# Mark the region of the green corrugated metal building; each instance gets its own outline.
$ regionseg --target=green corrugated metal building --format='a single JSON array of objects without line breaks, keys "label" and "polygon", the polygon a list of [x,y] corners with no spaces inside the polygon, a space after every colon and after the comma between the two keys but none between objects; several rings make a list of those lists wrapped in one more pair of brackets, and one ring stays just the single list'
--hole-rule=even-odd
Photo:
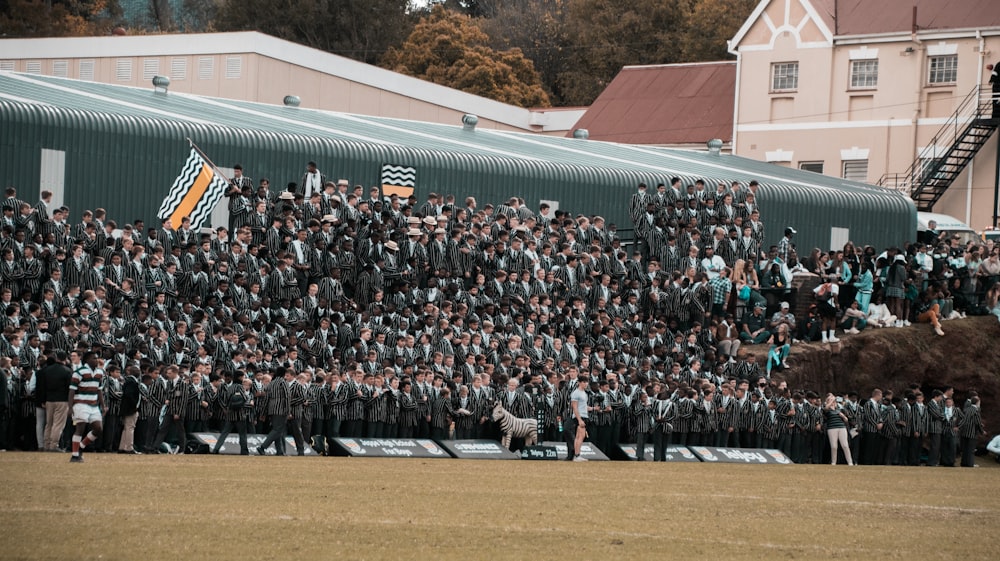
[{"label": "green corrugated metal building", "polygon": [[269,177],[274,190],[302,177],[305,161],[314,160],[329,178],[348,178],[352,184],[377,185],[382,164],[409,165],[417,169],[417,195],[421,202],[430,191],[476,197],[481,205],[520,195],[535,209],[541,200],[556,201],[561,209],[589,215],[600,214],[623,229],[631,226],[627,216],[628,199],[640,181],[652,185],[678,175],[686,184],[701,177],[710,188],[718,182],[757,180],[761,185],[759,201],[769,243],[775,243],[786,225],[798,229],[798,247],[829,247],[832,240],[848,239],[881,247],[912,239],[917,224],[914,204],[901,194],[862,184],[728,155],[659,148],[451,126],[204,97],[33,75],[0,72],[0,179],[18,188],[20,197],[29,201],[43,188],[56,187],[77,220],[82,209],[104,206],[110,217],[129,220],[142,217],[149,224],[187,156],[189,137],[221,167],[240,162],[251,178]]}]

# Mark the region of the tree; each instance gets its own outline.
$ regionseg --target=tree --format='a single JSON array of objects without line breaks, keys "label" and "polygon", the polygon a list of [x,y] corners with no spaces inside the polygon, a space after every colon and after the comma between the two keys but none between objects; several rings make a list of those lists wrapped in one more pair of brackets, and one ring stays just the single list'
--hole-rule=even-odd
[{"label": "tree", "polygon": [[690,6],[689,0],[635,0],[626,3],[615,0],[568,0],[568,9],[564,32],[570,40],[569,67],[557,77],[554,86],[564,93],[562,102],[572,105],[589,105],[603,90],[623,66],[680,62],[680,44],[685,18]]},{"label": "tree", "polygon": [[0,36],[9,37],[44,37],[105,35],[110,31],[113,20],[121,15],[121,10],[117,0],[0,0]]},{"label": "tree", "polygon": [[390,48],[380,65],[389,69],[457,89],[503,102],[526,107],[548,105],[550,100],[540,85],[539,77],[532,64],[518,48],[498,52],[488,46],[489,38],[470,18],[436,5],[429,15],[421,19],[405,42],[398,48]]},{"label": "tree", "polygon": [[412,28],[413,20],[408,13],[409,0],[266,0],[226,0],[217,15],[215,27],[221,31],[255,30],[284,39],[372,64],[391,46],[400,44]]},{"label": "tree", "polygon": [[758,0],[698,0],[688,16],[681,42],[682,48],[682,60],[688,62],[722,60],[729,58],[727,41],[733,38],[758,4]]},{"label": "tree", "polygon": [[571,48],[564,33],[566,0],[533,0],[529,2],[514,0],[494,0],[500,2],[495,7],[496,16],[491,18],[482,17],[475,20],[479,26],[490,38],[490,46],[498,50],[518,48],[531,60],[540,77],[542,85],[554,105],[562,105],[563,93],[556,83],[557,76],[568,68],[567,54]]}]

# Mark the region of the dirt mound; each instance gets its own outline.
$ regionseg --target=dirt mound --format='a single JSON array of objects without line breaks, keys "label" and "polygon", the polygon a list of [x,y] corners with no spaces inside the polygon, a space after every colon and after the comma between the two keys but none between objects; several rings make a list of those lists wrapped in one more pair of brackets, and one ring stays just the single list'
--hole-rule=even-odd
[{"label": "dirt mound", "polygon": [[[787,380],[790,387],[837,392],[858,391],[864,399],[872,388],[892,389],[898,394],[913,383],[919,384],[926,392],[949,385],[955,388],[956,404],[961,408],[969,390],[977,390],[982,401],[982,414],[989,436],[1000,431],[1000,325],[995,316],[949,320],[941,324],[946,335],[941,337],[934,334],[930,325],[924,324],[901,328],[870,328],[857,335],[839,335],[841,342],[831,347],[820,343],[797,344],[792,346],[789,369],[775,375]],[[758,356],[766,356],[766,349],[756,350]]]}]

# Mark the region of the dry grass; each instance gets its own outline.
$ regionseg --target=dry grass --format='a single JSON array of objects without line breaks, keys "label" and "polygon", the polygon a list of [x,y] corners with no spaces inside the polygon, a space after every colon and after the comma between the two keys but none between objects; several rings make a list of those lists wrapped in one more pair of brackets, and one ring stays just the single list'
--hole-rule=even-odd
[{"label": "dry grass", "polygon": [[0,511],[4,516],[1,559],[247,560],[264,559],[530,559],[759,558],[969,559],[990,558],[1000,513],[996,500],[1000,471],[992,466],[976,469],[670,464],[471,461],[326,458],[269,458],[225,456],[139,457],[89,455],[85,464],[69,464],[66,455],[8,453],[0,455]]}]

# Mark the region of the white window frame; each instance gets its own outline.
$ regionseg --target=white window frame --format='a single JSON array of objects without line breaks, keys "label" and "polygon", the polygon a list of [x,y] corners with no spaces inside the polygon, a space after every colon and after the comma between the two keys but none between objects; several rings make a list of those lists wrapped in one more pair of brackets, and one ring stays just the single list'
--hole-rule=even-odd
[{"label": "white window frame", "polygon": [[[798,166],[799,170],[808,171],[815,173],[824,174],[824,161],[800,161]],[[814,169],[810,169],[804,166],[816,166],[820,166],[818,172]]]},{"label": "white window frame", "polygon": [[78,68],[79,70],[79,80],[93,81],[95,74],[95,61],[91,58],[86,60],[80,60]]},{"label": "white window frame", "polygon": [[928,56],[928,66],[927,83],[930,85],[940,85],[955,84],[957,80],[958,54],[942,54],[944,55]]},{"label": "white window frame", "polygon": [[[868,183],[869,164],[869,159],[850,159],[846,160],[842,160],[841,172],[842,171],[841,177],[844,179],[864,183]],[[859,178],[860,167],[863,163],[864,169],[864,177]]]},{"label": "white window frame", "polygon": [[771,92],[793,92],[798,90],[799,66],[798,61],[786,61],[786,62],[771,63],[771,81],[770,79]]},{"label": "white window frame", "polygon": [[869,90],[876,89],[878,85],[878,79],[879,63],[878,59],[867,59],[865,60],[852,60],[850,69],[849,84],[851,90]]}]

